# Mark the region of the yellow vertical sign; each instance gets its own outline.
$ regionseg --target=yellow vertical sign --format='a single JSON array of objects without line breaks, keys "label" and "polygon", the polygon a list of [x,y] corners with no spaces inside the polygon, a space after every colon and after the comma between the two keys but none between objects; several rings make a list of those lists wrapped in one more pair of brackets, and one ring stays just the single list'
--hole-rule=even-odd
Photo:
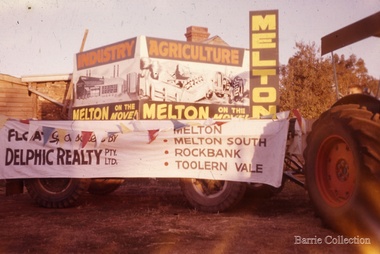
[{"label": "yellow vertical sign", "polygon": [[279,66],[278,29],[278,10],[270,10],[266,11],[250,11],[250,77],[251,99],[251,113],[253,118],[260,118],[266,115],[272,115],[277,112],[279,96],[279,81],[278,70]]}]

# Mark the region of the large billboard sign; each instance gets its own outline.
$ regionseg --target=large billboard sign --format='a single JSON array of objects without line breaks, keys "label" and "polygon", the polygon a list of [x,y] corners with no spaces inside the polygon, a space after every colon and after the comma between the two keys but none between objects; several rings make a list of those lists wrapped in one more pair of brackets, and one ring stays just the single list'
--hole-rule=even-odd
[{"label": "large billboard sign", "polygon": [[137,37],[76,54],[73,81],[75,89],[75,97],[71,114],[73,120],[121,120],[144,119],[150,120],[171,119],[229,119],[234,117],[243,118],[250,118],[249,99],[250,90],[248,72],[248,51],[240,48],[170,40],[143,36]]}]

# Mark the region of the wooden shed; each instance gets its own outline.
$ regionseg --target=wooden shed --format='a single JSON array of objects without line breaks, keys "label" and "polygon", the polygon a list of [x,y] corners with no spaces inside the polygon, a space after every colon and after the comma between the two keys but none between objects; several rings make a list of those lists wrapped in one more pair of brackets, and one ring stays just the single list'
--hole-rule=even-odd
[{"label": "wooden shed", "polygon": [[23,119],[29,119],[34,118],[42,120],[57,120],[62,119],[62,108],[71,79],[71,74],[50,75],[30,76],[26,76],[19,78],[4,74],[0,74],[0,115],[4,115],[10,118]]}]

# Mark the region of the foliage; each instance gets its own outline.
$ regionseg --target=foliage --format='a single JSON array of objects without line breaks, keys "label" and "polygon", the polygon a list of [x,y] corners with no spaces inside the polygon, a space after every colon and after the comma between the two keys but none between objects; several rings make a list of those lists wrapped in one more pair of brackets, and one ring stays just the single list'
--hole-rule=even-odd
[{"label": "foliage", "polygon": [[[333,65],[329,56],[324,58],[320,56],[319,49],[316,48],[315,43],[307,44],[301,42],[296,44],[297,52],[289,59],[288,64],[280,67],[280,100],[281,110],[291,110],[297,108],[305,118],[318,118],[321,113],[329,108],[337,100],[337,92],[335,88],[335,81]],[[354,86],[362,90],[369,87],[373,92],[377,91],[377,81],[373,77],[369,76],[363,60],[353,55],[346,59],[344,55],[339,56],[336,54],[333,55],[337,77],[339,96],[341,97],[349,94]]]},{"label": "foliage", "polygon": [[372,77],[368,75],[368,72],[364,62],[361,58],[357,59],[356,55],[350,55],[348,59],[345,59],[344,55],[339,56],[335,54],[333,56],[336,68],[337,78],[339,86],[339,92],[344,96],[350,93],[350,88],[356,87],[363,91],[368,89],[372,91],[377,91],[377,81]]},{"label": "foliage", "polygon": [[293,57],[289,58],[288,65],[281,67],[280,72],[281,77],[280,80],[280,102],[282,110],[290,110],[295,108],[299,109],[302,115],[306,118],[315,118],[323,111],[327,109],[334,101],[334,95],[332,86],[333,82],[333,78],[329,62],[317,56],[317,52],[315,44],[308,45],[301,43],[296,43],[296,47],[298,50]]}]

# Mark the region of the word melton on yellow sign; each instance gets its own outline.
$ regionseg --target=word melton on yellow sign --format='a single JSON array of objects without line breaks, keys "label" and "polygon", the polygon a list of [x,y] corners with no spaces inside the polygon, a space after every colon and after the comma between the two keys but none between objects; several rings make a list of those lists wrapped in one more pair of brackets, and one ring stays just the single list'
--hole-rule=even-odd
[{"label": "word melton on yellow sign", "polygon": [[256,11],[250,12],[250,74],[252,117],[255,118],[259,118],[265,115],[272,115],[277,112],[277,108],[279,96],[278,90],[279,86],[278,67],[278,60],[279,56],[278,49],[278,10],[271,10],[269,11]]}]

